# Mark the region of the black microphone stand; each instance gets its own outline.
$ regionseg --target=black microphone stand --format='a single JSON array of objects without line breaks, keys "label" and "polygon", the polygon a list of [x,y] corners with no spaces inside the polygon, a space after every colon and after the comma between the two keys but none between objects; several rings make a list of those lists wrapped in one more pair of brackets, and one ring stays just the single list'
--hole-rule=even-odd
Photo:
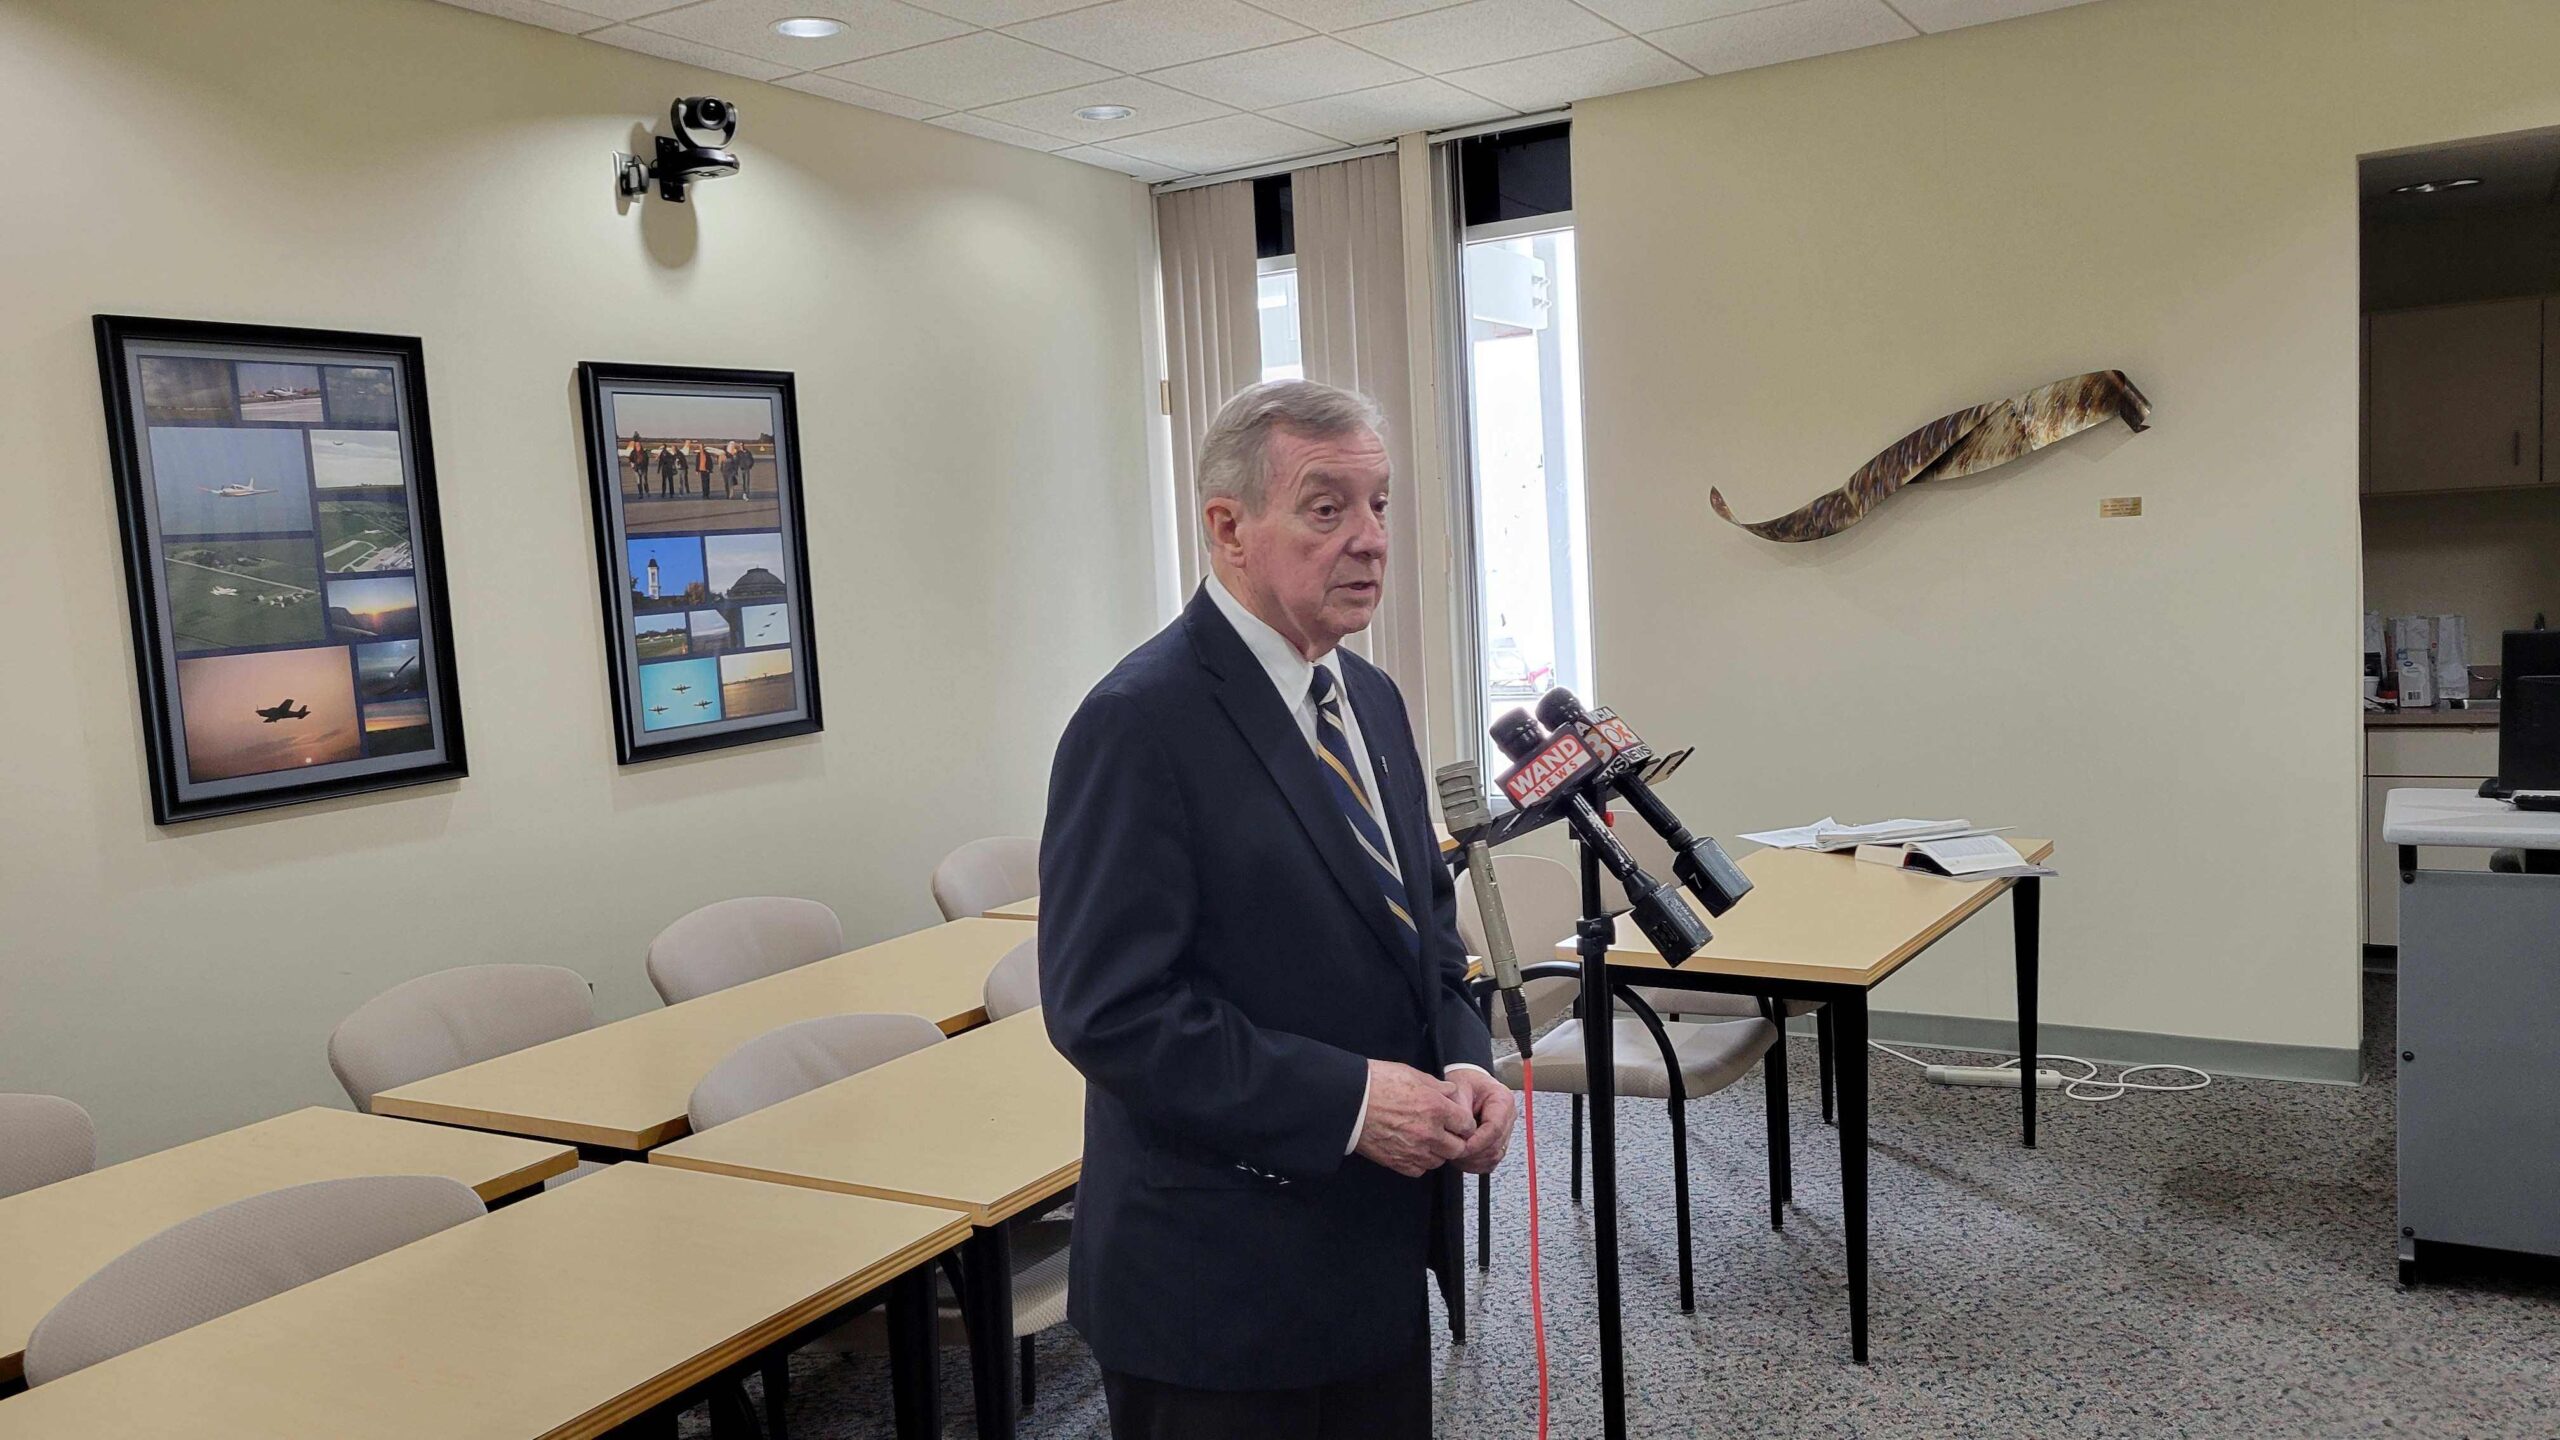
[{"label": "black microphone stand", "polygon": [[[1594,1240],[1605,1440],[1625,1440],[1626,1423],[1621,1324],[1614,1133],[1615,1083],[1585,1085],[1590,1124]],[[1606,905],[1602,887],[1602,868],[1597,852],[1577,836],[1582,912],[1576,931],[1582,972],[1579,1011],[1583,1024],[1585,1075],[1614,1077],[1614,1016],[1607,956],[1616,934],[1615,919]],[[1665,1055],[1677,1076],[1677,1059]]]}]

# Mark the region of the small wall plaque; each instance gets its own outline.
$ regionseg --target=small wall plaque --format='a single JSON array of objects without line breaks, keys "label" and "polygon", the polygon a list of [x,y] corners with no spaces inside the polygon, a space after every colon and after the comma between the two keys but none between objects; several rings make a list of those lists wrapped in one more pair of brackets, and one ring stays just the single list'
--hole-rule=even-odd
[{"label": "small wall plaque", "polygon": [[2138,496],[2104,498],[2100,501],[2099,512],[2101,518],[2135,518],[2142,514],[2142,498]]}]

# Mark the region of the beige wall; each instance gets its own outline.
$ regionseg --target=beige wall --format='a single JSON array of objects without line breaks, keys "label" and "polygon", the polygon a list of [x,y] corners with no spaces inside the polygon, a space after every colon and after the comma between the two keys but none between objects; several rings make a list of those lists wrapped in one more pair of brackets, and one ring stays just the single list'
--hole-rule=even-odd
[{"label": "beige wall", "polygon": [[[1724,833],[1820,816],[1961,815],[2060,837],[2063,879],[2047,884],[2044,1013],[2048,1021],[2299,1046],[2353,1047],[2358,1031],[2357,155],[2560,122],[2560,6],[2526,0],[2107,0],[2013,22],[1579,106],[1576,147],[1600,688],[1646,730],[1703,746],[1674,789],[1688,816]],[[1805,546],[1770,545],[1723,524],[1706,507],[1712,483],[1750,520],[1779,514],[1833,486],[1905,430],[1958,407],[2099,366],[2124,368],[2157,404],[2149,434],[2103,430],[1991,475],[1904,493],[1846,536]],[[1957,934],[1876,997],[1884,1009],[1985,1017],[2011,1014],[2007,925],[1997,917]],[[2141,495],[2144,518],[2100,521],[2098,499]]]},{"label": "beige wall", "polygon": [[[941,850],[972,834],[1037,827],[1053,736],[1084,687],[1154,626],[1139,322],[1151,240],[1142,187],[1109,173],[416,0],[0,0],[0,95],[56,163],[16,167],[0,243],[0,435],[7,436],[0,597],[12,634],[0,766],[0,1088],[64,1092],[94,1110],[114,1157],[338,1095],[322,1056],[330,1025],[393,981],[467,960],[555,960],[588,974],[608,1017],[654,1005],[640,957],[655,929],[696,903],[757,891],[821,897],[864,939],[936,920],[924,881]],[[472,774],[462,782],[162,830],[151,825],[89,317],[98,310],[414,333],[425,340]],[[573,368],[586,358],[774,367],[798,373],[825,735],[623,770],[615,766]],[[605,161],[681,94],[709,91],[741,101],[743,175],[618,215]]]},{"label": "beige wall", "polygon": [[2369,498],[2363,502],[2365,608],[2385,614],[2458,614],[2466,617],[2468,663],[2477,665],[2499,664],[2502,630],[2531,627],[2537,615],[2560,618],[2560,486],[2546,485],[2534,489]]}]

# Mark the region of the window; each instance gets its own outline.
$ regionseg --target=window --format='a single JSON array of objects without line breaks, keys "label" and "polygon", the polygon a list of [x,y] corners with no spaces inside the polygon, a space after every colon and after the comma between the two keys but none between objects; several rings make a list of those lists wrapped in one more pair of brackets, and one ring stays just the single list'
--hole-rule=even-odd
[{"label": "window", "polygon": [[1259,273],[1257,294],[1263,381],[1303,379],[1294,239],[1293,191],[1289,174],[1279,174],[1254,181],[1254,202]]},{"label": "window", "polygon": [[[1483,724],[1562,685],[1595,705],[1582,449],[1575,248],[1563,125],[1460,141],[1461,267],[1478,677]],[[1497,770],[1508,765],[1487,743],[1486,763]]]},{"label": "window", "polygon": [[1293,255],[1284,255],[1261,260],[1258,282],[1258,306],[1261,346],[1261,380],[1304,379],[1299,323],[1297,274]]}]

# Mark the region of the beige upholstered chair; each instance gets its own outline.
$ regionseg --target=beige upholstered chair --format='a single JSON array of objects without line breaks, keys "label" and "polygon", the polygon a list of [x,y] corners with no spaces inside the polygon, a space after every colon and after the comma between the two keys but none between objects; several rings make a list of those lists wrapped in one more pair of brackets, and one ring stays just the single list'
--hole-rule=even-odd
[{"label": "beige upholstered chair", "polygon": [[445,1176],[391,1174],[322,1181],[260,1194],[210,1210],[162,1231],[112,1260],[55,1304],[36,1324],[27,1341],[24,1364],[28,1385],[37,1386],[482,1215],[485,1209],[470,1187]]},{"label": "beige upholstered chair", "polygon": [[[845,1014],[794,1022],[746,1042],[721,1060],[694,1089],[689,1106],[690,1127],[698,1133],[941,1041],[940,1029],[920,1015]],[[1012,1223],[1014,1331],[1020,1342],[1021,1395],[1028,1406],[1034,1391],[1031,1337],[1066,1320],[1067,1223],[1034,1219]],[[883,1312],[873,1308],[821,1335],[813,1343],[842,1351],[885,1351],[887,1338]],[[968,1344],[954,1290],[946,1277],[939,1295],[941,1339],[946,1346]],[[788,1366],[779,1358],[764,1369],[768,1416],[779,1415],[787,1402]]]},{"label": "beige upholstered chair", "polygon": [[[1551,859],[1525,854],[1496,854],[1493,861],[1500,888],[1502,905],[1520,961],[1525,965],[1554,959],[1553,943],[1573,936],[1580,913],[1579,880],[1570,868]],[[1534,1030],[1540,1030],[1572,1009],[1579,984],[1570,978],[1548,977],[1529,980],[1521,987]],[[1485,954],[1480,913],[1472,883],[1460,877],[1457,927],[1470,955]],[[1497,1052],[1511,1048],[1507,1029],[1497,1026],[1494,1038]]]},{"label": "beige upholstered chair", "polygon": [[837,913],[822,903],[798,898],[757,896],[723,900],[697,909],[672,922],[649,944],[646,972],[664,1003],[671,1005],[842,953],[846,946]]},{"label": "beige upholstered chair", "polygon": [[982,915],[988,910],[1035,896],[1039,888],[1039,840],[1025,837],[989,837],[969,842],[951,852],[935,867],[930,881],[932,894],[947,921]]},{"label": "beige upholstered chair", "polygon": [[1040,1006],[1037,939],[1030,937],[1013,946],[991,971],[983,988],[983,1005],[991,1022]]},{"label": "beige upholstered chair", "polygon": [[[1621,1098],[1652,1098],[1667,1101],[1671,1125],[1681,1309],[1690,1312],[1694,1304],[1685,1102],[1719,1091],[1745,1076],[1765,1056],[1770,1057],[1767,1108],[1772,1228],[1783,1226],[1783,1202],[1792,1195],[1784,1077],[1771,1053],[1779,1038],[1778,1027],[1762,1019],[1731,1019],[1705,1023],[1660,1020],[1639,1000],[1630,1003],[1631,1014],[1613,1014],[1614,1093]],[[1580,1199],[1583,1149],[1581,1097],[1589,1092],[1582,1019],[1564,1021],[1538,1039],[1532,1053],[1537,1091],[1573,1095],[1572,1195]],[[1494,1072],[1508,1085],[1520,1086],[1523,1070],[1518,1054],[1497,1055]],[[1489,1264],[1488,1235],[1479,1218],[1479,1266]]]},{"label": "beige upholstered chair", "polygon": [[691,1129],[698,1133],[941,1041],[944,1037],[934,1022],[912,1014],[839,1014],[789,1023],[744,1042],[715,1065],[693,1089],[688,1108]]},{"label": "beige upholstered chair", "polygon": [[549,965],[489,964],[449,969],[404,982],[367,1002],[339,1024],[328,1039],[328,1062],[357,1109],[370,1113],[372,1096],[399,1086],[585,1030],[593,1025],[593,1002],[589,984],[574,971]]},{"label": "beige upholstered chair", "polygon": [[85,1109],[69,1099],[43,1094],[0,1093],[0,1199],[86,1173],[95,1167],[96,1145],[94,1125]]}]

